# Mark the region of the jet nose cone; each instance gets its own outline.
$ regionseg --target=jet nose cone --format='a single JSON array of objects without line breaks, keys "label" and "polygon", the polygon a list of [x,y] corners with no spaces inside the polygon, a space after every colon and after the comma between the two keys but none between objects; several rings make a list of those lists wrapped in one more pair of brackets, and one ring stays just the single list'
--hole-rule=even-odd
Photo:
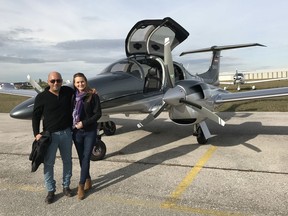
[{"label": "jet nose cone", "polygon": [[19,119],[32,119],[33,108],[34,102],[34,98],[31,98],[23,102],[15,107],[10,111],[10,115],[12,118]]}]

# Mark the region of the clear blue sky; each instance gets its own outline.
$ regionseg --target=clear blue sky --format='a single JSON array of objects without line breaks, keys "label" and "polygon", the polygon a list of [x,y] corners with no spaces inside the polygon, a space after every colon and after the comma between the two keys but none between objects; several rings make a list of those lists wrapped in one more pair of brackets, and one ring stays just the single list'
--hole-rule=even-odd
[{"label": "clear blue sky", "polygon": [[246,48],[235,50],[222,51],[221,72],[231,72],[237,69],[242,70],[256,71],[269,69],[288,68],[288,40],[287,34],[288,28],[287,15],[288,1],[284,0],[265,1],[255,0],[182,0],[175,1],[153,0],[140,1],[130,0],[108,0],[102,1],[98,0],[51,0],[47,1],[21,0],[14,1],[8,0],[0,0],[1,23],[0,28],[0,81],[14,82],[19,81],[26,81],[26,75],[30,74],[34,79],[40,78],[46,81],[48,72],[56,70],[62,73],[64,79],[71,79],[73,74],[80,71],[91,77],[100,72],[104,67],[120,58],[125,57],[124,41],[128,32],[137,21],[144,19],[161,19],[169,16],[183,26],[191,35],[178,47],[173,52],[174,60],[182,62],[194,73],[200,73],[207,69],[211,57],[210,53],[189,55],[179,58],[179,54],[183,51],[209,47],[215,45],[228,45],[258,42],[267,46],[266,48],[258,47]]}]

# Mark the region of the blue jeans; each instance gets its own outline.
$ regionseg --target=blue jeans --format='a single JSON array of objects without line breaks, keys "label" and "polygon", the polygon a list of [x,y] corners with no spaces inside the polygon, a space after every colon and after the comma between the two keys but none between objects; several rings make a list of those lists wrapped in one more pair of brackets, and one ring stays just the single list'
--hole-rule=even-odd
[{"label": "blue jeans", "polygon": [[86,179],[91,178],[90,173],[90,159],[93,148],[96,141],[97,133],[96,129],[91,131],[85,131],[80,129],[80,130],[75,129],[73,132],[73,139],[77,152],[81,169],[80,174],[80,179],[79,184],[85,184]]},{"label": "blue jeans", "polygon": [[59,148],[60,153],[63,164],[63,188],[66,188],[70,186],[70,182],[72,174],[72,133],[70,128],[65,129],[65,130],[52,133],[51,132],[52,140],[52,141],[47,150],[46,154],[44,158],[44,175],[45,185],[48,191],[56,191],[56,182],[54,179],[54,167],[57,150]]}]

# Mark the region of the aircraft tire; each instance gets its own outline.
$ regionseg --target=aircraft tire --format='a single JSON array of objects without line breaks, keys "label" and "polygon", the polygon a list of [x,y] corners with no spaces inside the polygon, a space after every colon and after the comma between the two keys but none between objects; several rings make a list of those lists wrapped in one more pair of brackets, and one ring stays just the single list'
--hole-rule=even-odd
[{"label": "aircraft tire", "polygon": [[107,121],[109,122],[104,122],[103,125],[103,130],[105,135],[110,136],[115,134],[116,130],[116,124],[112,121]]},{"label": "aircraft tire", "polygon": [[97,139],[95,146],[93,148],[90,159],[92,161],[96,161],[101,160],[105,157],[106,153],[106,146],[104,142],[100,139],[98,141]]},{"label": "aircraft tire", "polygon": [[197,132],[197,142],[200,144],[206,144],[208,140],[209,139],[206,139],[203,132],[199,126],[199,128]]}]

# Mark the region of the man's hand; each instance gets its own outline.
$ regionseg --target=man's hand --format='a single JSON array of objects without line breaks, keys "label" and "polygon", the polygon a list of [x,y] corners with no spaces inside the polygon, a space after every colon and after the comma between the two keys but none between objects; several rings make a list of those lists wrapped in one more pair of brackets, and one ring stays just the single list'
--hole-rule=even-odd
[{"label": "man's hand", "polygon": [[37,141],[43,136],[41,134],[37,134],[35,137],[36,141]]}]

